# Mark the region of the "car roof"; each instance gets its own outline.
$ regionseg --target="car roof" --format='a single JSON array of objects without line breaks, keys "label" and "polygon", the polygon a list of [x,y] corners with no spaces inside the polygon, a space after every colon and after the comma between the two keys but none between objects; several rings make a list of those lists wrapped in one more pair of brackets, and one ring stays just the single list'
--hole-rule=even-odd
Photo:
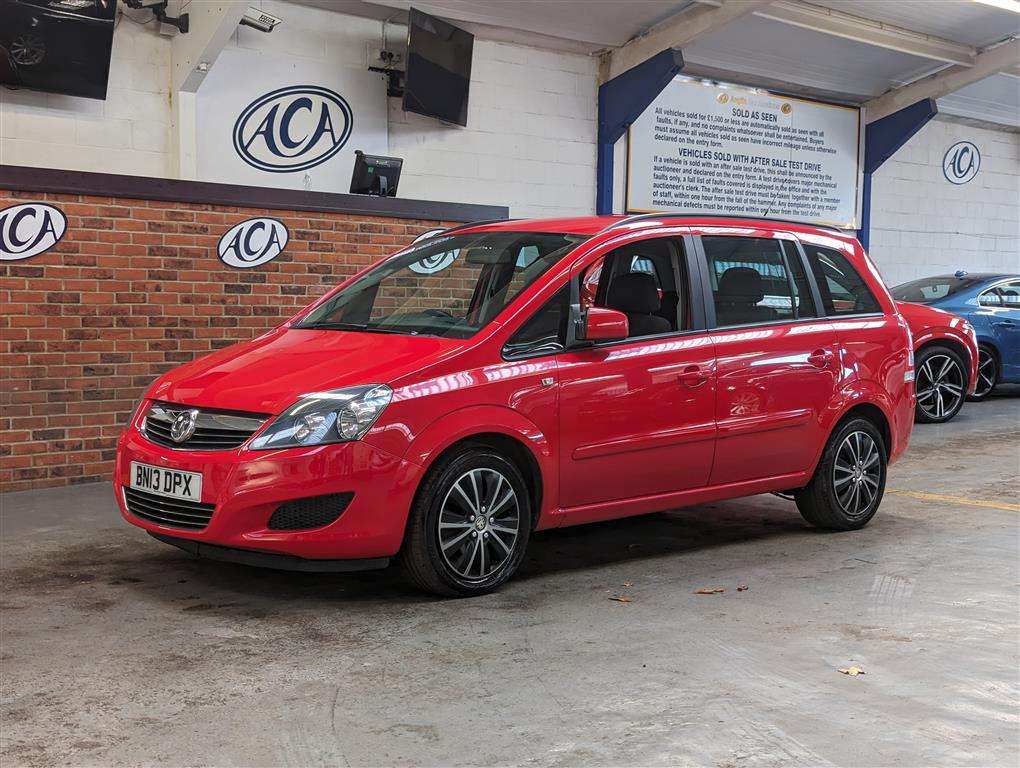
[{"label": "car roof", "polygon": [[706,224],[716,226],[754,227],[761,229],[794,229],[806,232],[823,232],[827,234],[837,234],[844,237],[853,237],[851,233],[832,228],[782,219],[717,215],[709,214],[660,212],[634,215],[609,215],[540,219],[542,218],[496,220],[464,224],[454,228],[458,231],[486,231],[563,233],[592,236],[612,226],[628,223],[637,228],[645,221],[649,224],[666,219],[678,225],[695,225]]},{"label": "car roof", "polygon": [[965,272],[962,274],[941,274],[912,279],[908,283],[918,282],[925,280],[948,280],[957,279],[968,280],[976,282],[984,282],[1008,279],[1013,278],[1020,278],[1020,275],[1005,273],[991,273]]}]

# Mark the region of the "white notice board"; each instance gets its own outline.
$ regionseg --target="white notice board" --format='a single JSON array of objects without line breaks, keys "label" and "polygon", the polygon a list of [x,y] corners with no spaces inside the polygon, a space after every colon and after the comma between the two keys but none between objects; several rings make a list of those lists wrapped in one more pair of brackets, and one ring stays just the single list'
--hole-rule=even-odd
[{"label": "white notice board", "polygon": [[762,91],[677,77],[673,80],[629,128],[627,180],[627,210],[631,212],[680,211],[787,218],[853,229],[858,227],[861,138],[860,109],[791,98]]}]

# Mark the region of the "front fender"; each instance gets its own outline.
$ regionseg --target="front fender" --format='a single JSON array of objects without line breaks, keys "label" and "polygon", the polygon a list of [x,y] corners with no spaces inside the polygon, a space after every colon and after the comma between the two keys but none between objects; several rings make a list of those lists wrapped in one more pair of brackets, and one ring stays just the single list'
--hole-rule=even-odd
[{"label": "front fender", "polygon": [[539,520],[549,519],[544,512],[555,507],[558,499],[558,490],[555,452],[547,436],[531,421],[511,408],[492,405],[476,405],[456,410],[434,421],[414,438],[405,455],[406,459],[424,468],[428,468],[443,451],[460,441],[480,434],[495,433],[511,438],[522,444],[531,454],[537,463],[542,480],[542,507],[539,511]]},{"label": "front fender", "polygon": [[944,341],[954,342],[965,350],[967,354],[968,393],[973,391],[976,384],[978,359],[977,339],[972,337],[963,331],[953,327],[945,326],[927,328],[914,338],[914,350],[918,350],[926,344]]}]

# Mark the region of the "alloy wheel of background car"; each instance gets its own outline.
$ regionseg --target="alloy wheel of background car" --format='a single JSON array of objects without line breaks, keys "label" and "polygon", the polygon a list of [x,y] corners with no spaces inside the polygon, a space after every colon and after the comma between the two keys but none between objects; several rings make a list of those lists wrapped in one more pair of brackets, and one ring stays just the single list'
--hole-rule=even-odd
[{"label": "alloy wheel of background car", "polygon": [[966,395],[967,379],[962,362],[954,352],[943,347],[933,347],[922,352],[917,363],[916,384],[916,419],[921,422],[938,423],[947,421],[954,417],[962,406]]},{"label": "alloy wheel of background car", "polygon": [[23,66],[34,66],[40,64],[45,57],[46,53],[45,43],[42,38],[28,33],[24,33],[14,38],[11,42],[9,56],[16,63]]},{"label": "alloy wheel of background car", "polygon": [[977,381],[974,393],[970,395],[970,400],[980,400],[985,398],[993,391],[998,379],[998,362],[993,353],[983,345],[979,350]]},{"label": "alloy wheel of background car", "polygon": [[830,437],[814,474],[809,484],[793,493],[798,508],[805,520],[817,527],[830,530],[851,530],[863,527],[875,514],[884,494],[888,453],[884,440],[873,420],[861,417],[851,417],[843,421]]},{"label": "alloy wheel of background car", "polygon": [[510,557],[517,539],[520,522],[520,513],[516,494],[511,484],[500,472],[490,468],[470,469],[453,483],[444,500],[437,521],[440,548],[444,560],[451,569],[466,580],[482,580],[503,566]]}]

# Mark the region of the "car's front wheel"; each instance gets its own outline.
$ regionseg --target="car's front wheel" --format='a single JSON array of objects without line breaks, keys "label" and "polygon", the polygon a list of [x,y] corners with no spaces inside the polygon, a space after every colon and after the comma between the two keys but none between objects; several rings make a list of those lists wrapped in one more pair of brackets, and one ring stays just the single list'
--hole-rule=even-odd
[{"label": "car's front wheel", "polygon": [[979,346],[979,351],[977,379],[975,390],[968,398],[973,401],[979,401],[985,399],[993,390],[998,382],[999,372],[998,360],[993,351],[985,346]]},{"label": "car's front wheel", "polygon": [[467,445],[442,459],[430,470],[417,495],[410,514],[400,558],[404,571],[415,585],[426,591],[443,596],[472,596],[492,591],[510,578],[522,561],[531,530],[532,513],[529,494],[522,474],[513,462],[487,445]]},{"label": "car's front wheel", "polygon": [[959,354],[950,348],[939,345],[932,345],[924,348],[917,356],[916,365],[916,397],[915,420],[922,423],[944,423],[953,418],[959,411],[965,399],[968,382],[967,368]]},{"label": "car's front wheel", "polygon": [[805,520],[817,527],[841,531],[857,529],[867,524],[876,512],[884,493],[887,464],[887,450],[882,436],[872,421],[858,416],[843,421],[830,437],[811,482],[805,487],[795,492],[795,498],[798,508]]}]

